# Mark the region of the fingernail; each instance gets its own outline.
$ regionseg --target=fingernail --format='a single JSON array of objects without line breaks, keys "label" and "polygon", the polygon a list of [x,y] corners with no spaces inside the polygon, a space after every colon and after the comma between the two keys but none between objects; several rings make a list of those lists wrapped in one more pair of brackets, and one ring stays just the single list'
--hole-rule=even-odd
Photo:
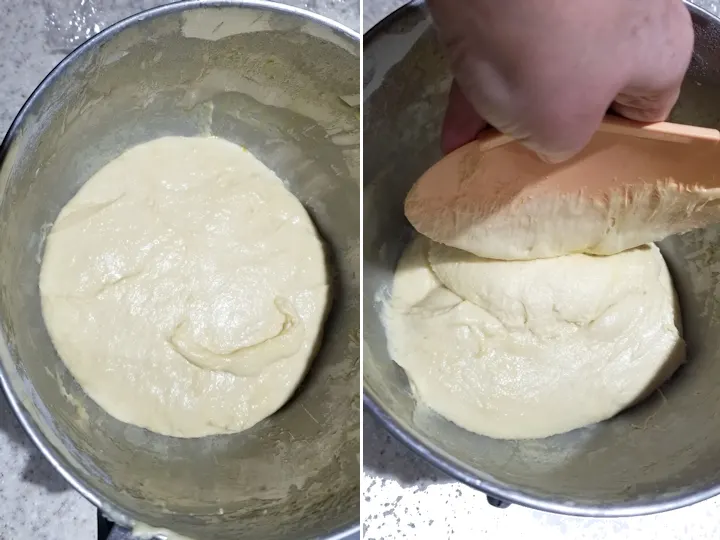
[{"label": "fingernail", "polygon": [[547,163],[554,164],[566,161],[575,155],[576,151],[549,151],[542,145],[531,139],[528,138],[524,140],[521,140],[522,144],[532,151],[543,161]]},{"label": "fingernail", "polygon": [[568,160],[573,157],[574,153],[573,152],[555,153],[536,152],[537,156],[543,161],[550,164],[557,164]]}]

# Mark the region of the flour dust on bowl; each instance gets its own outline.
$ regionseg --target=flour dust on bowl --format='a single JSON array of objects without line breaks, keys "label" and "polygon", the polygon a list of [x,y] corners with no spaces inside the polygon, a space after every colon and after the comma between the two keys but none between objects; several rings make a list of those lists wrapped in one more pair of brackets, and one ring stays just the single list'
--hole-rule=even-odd
[{"label": "flour dust on bowl", "polygon": [[[440,158],[439,133],[451,80],[449,70],[431,26],[430,18],[422,2],[414,2],[398,10],[364,36],[364,223],[364,281],[363,380],[366,406],[399,439],[447,473],[501,501],[512,502],[548,511],[585,516],[617,516],[653,513],[687,505],[720,493],[720,440],[717,404],[720,399],[720,301],[716,296],[720,286],[720,228],[714,227],[668,238],[659,244],[678,294],[688,360],[660,390],[648,398],[607,421],[544,439],[500,440],[468,432],[416,402],[405,372],[390,357],[383,316],[398,260],[414,233],[404,214],[404,199],[415,181]],[[696,34],[694,57],[671,121],[713,128],[720,126],[720,108],[715,97],[720,89],[720,64],[715,53],[720,45],[720,20],[690,5]]]},{"label": "flour dust on bowl", "polygon": [[[21,110],[2,146],[0,170],[0,251],[1,382],[10,402],[29,435],[63,476],[116,523],[150,534],[164,529],[189,538],[243,539],[338,538],[357,530],[359,518],[359,113],[359,36],[331,21],[291,7],[265,2],[182,2],[147,11],[111,27],[77,49],[47,77]],[[306,210],[321,240],[329,279],[332,303],[308,370],[286,405],[248,429],[207,436],[189,432],[181,437],[166,436],[116,419],[86,393],[56,352],[43,319],[38,282],[48,234],[62,209],[93,176],[128,150],[151,141],[213,136],[243,147],[273,172],[301,205],[294,206],[300,223]],[[202,365],[217,362],[180,335],[174,345],[192,344],[186,356]],[[137,388],[127,379],[113,389],[115,403],[132,400]],[[124,222],[143,221],[131,205],[114,217]],[[54,253],[56,262],[77,248],[68,244]],[[139,340],[139,326],[127,340]]]}]

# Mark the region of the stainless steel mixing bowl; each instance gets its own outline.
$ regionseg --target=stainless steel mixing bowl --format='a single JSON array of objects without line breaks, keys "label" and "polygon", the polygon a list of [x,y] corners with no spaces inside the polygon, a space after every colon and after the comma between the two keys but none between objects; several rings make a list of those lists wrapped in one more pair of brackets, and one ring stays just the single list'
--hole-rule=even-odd
[{"label": "stainless steel mixing bowl", "polygon": [[[66,479],[115,521],[130,526],[138,522],[199,539],[264,539],[335,538],[357,529],[359,518],[359,36],[334,22],[291,7],[259,1],[233,2],[194,1],[173,4],[142,13],[106,30],[76,50],[43,81],[13,123],[0,152],[0,300],[0,380],[10,402],[30,436]],[[335,276],[333,308],[325,329],[323,345],[299,391],[283,409],[245,433],[196,439],[178,439],[158,435],[113,419],[86,396],[55,353],[39,311],[38,276],[45,234],[63,205],[94,172],[132,145],[163,135],[201,135],[210,133],[246,146],[280,176],[307,207],[326,241]]]},{"label": "stainless steel mixing bowl", "polygon": [[[365,404],[394,435],[445,472],[493,497],[549,511],[588,516],[614,516],[652,513],[690,504],[720,493],[720,231],[718,227],[668,239],[660,245],[673,274],[680,300],[690,361],[662,389],[646,401],[608,421],[559,436],[539,440],[511,441],[495,440],[467,432],[415,403],[403,370],[391,361],[379,312],[390,288],[393,270],[412,231],[403,214],[403,198],[418,176],[440,157],[438,138],[450,77],[422,3],[414,2],[394,13],[364,36],[364,293],[364,335],[363,352]],[[695,25],[696,45],[692,65],[672,120],[720,128],[720,20],[690,5]]]}]

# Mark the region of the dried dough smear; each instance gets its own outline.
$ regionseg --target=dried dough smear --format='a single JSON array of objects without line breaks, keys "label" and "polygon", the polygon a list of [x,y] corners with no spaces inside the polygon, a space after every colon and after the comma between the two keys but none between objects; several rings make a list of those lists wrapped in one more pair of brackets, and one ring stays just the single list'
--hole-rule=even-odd
[{"label": "dried dough smear", "polygon": [[42,308],[48,331],[60,356],[86,393],[113,417],[169,436],[192,437],[245,430],[276,411],[289,399],[302,378],[315,351],[329,303],[328,275],[322,243],[305,209],[274,174],[246,150],[220,138],[163,137],[132,148],[96,173],[62,210],[48,238],[40,278]]}]

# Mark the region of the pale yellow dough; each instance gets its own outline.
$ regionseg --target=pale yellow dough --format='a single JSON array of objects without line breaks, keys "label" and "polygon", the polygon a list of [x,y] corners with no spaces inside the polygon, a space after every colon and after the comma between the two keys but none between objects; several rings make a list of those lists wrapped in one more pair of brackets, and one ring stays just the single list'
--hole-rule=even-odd
[{"label": "pale yellow dough", "polygon": [[305,209],[274,174],[249,152],[223,139],[165,137],[134,147],[97,172],[62,210],[48,238],[39,281],[43,313],[50,336],[61,358],[87,394],[116,419],[171,436],[194,437],[245,430],[275,412],[289,399],[305,373],[316,348],[329,301],[328,273],[321,241]]},{"label": "pale yellow dough", "polygon": [[653,390],[685,360],[685,349],[680,330],[679,312],[668,269],[657,247],[650,244],[605,258],[580,254],[533,261],[500,261],[481,258],[418,236],[405,251],[396,271],[391,299],[385,307],[385,321],[391,356],[405,370],[417,397],[432,409],[466,429],[496,438],[539,438],[561,433],[612,417]]}]

